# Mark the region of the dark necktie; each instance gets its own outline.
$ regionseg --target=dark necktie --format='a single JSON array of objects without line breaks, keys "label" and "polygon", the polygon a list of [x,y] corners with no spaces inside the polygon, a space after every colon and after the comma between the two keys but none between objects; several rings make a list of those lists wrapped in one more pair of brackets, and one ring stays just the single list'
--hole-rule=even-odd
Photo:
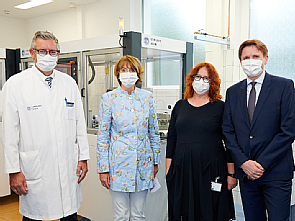
[{"label": "dark necktie", "polygon": [[258,82],[253,82],[255,81],[251,82],[252,86],[252,88],[250,92],[248,103],[248,112],[250,123],[251,124],[253,117],[254,110],[255,108],[256,95],[255,84]]},{"label": "dark necktie", "polygon": [[51,89],[52,85],[52,79],[54,78],[50,77],[48,77],[44,80],[48,83],[48,85]]}]

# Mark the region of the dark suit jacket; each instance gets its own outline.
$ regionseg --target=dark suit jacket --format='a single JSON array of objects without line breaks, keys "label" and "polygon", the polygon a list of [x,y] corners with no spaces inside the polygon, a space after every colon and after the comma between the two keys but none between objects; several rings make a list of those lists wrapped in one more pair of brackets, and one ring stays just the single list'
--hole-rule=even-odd
[{"label": "dark suit jacket", "polygon": [[247,83],[246,79],[230,87],[227,91],[222,129],[225,137],[225,143],[231,154],[235,163],[235,171],[237,179],[242,179],[246,176],[240,166],[248,160],[254,160],[261,164],[265,171],[261,179],[265,181],[280,180],[285,180],[292,179],[294,166],[292,150],[291,144],[293,143],[295,132],[294,101],[294,85],[292,80],[270,75],[266,73],[255,109],[251,126],[249,120],[247,106]]}]

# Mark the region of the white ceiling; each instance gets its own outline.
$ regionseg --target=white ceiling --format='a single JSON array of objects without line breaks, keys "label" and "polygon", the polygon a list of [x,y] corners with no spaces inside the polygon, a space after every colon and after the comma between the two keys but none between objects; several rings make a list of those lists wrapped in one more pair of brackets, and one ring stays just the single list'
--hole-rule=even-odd
[{"label": "white ceiling", "polygon": [[[13,18],[24,19],[28,19],[41,16],[44,15],[53,13],[65,10],[70,9],[70,4],[73,3],[77,6],[82,5],[83,5],[104,1],[102,0],[53,0],[53,2],[43,5],[29,9],[24,10],[15,8],[13,7],[15,6],[30,1],[28,0],[0,0],[0,16],[5,16]],[[9,14],[5,14],[5,11],[9,11]]]}]

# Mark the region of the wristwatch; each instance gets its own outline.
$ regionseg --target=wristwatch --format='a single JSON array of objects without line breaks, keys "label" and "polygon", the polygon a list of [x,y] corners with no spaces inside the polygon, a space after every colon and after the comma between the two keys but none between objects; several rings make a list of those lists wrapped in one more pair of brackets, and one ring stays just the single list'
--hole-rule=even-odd
[{"label": "wristwatch", "polygon": [[227,176],[229,176],[233,178],[235,178],[235,174],[232,174],[228,173]]}]

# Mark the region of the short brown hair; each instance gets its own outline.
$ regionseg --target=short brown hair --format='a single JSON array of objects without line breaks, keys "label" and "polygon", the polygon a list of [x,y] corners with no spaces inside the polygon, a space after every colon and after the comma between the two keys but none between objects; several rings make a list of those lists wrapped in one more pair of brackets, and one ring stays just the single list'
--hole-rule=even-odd
[{"label": "short brown hair", "polygon": [[257,49],[263,53],[263,57],[266,57],[268,54],[268,50],[265,44],[259,40],[255,39],[251,40],[247,40],[242,43],[239,48],[239,58],[241,62],[241,57],[243,49],[248,46],[252,46],[253,45],[257,47]]},{"label": "short brown hair", "polygon": [[210,84],[209,93],[209,99],[210,103],[213,103],[218,100],[221,100],[222,97],[220,93],[220,85],[221,81],[217,72],[215,68],[212,64],[205,62],[201,62],[193,68],[187,76],[186,79],[186,87],[184,95],[184,99],[188,99],[192,97],[193,97],[194,91],[192,84],[194,80],[194,75],[198,74],[199,70],[204,67],[206,68],[209,76],[211,80],[209,83]]},{"label": "short brown hair", "polygon": [[132,69],[136,70],[137,76],[138,76],[138,80],[137,80],[136,84],[138,84],[142,82],[142,76],[143,72],[142,67],[140,61],[136,58],[132,56],[128,55],[124,55],[116,64],[114,70],[114,75],[115,75],[117,79],[119,84],[121,85],[121,82],[119,78],[119,74],[118,74],[125,63],[128,63]]}]

